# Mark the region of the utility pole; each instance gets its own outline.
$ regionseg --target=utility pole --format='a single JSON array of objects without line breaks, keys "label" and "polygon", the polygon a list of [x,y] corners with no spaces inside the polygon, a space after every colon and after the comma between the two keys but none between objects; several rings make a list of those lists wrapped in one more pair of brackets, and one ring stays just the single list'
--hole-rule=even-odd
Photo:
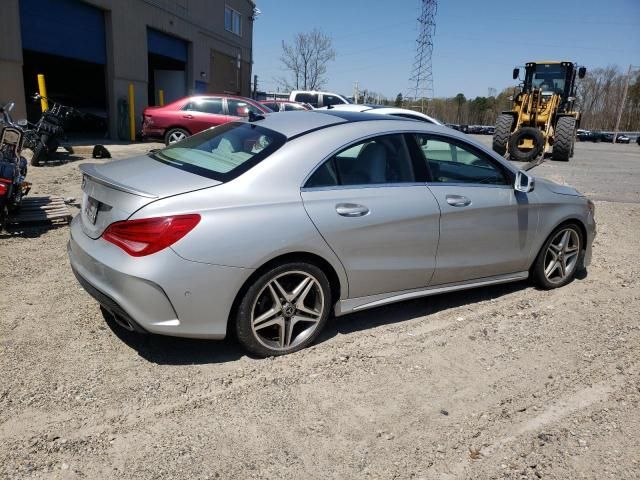
[{"label": "utility pole", "polygon": [[258,75],[254,75],[253,88],[253,94],[252,98],[255,100],[257,97],[257,91],[258,79]]},{"label": "utility pole", "polygon": [[619,126],[624,109],[626,101],[631,74],[632,69],[632,65],[629,66],[624,88],[622,101],[619,110],[614,131],[613,140],[614,145],[617,139],[618,134]]}]

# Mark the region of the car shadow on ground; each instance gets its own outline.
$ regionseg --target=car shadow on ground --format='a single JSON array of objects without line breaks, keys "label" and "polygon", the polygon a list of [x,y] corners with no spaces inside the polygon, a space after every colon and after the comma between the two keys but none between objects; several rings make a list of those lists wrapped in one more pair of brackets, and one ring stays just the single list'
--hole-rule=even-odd
[{"label": "car shadow on ground", "polygon": [[27,225],[11,224],[6,226],[5,229],[0,231],[0,240],[17,237],[24,238],[37,238],[54,229],[68,226],[68,223],[60,222],[58,223],[44,223],[36,225]]},{"label": "car shadow on ground", "polygon": [[[501,297],[531,287],[529,281],[518,282],[431,296],[389,305],[330,319],[323,332],[315,343],[320,345],[338,335],[348,335],[385,325],[389,325],[420,317],[431,315],[462,306]],[[148,335],[128,331],[116,323],[108,313],[103,311],[106,322],[116,336],[146,360],[160,365],[181,365],[223,363],[237,360],[248,355],[232,337],[221,341],[189,339],[148,334]]]}]

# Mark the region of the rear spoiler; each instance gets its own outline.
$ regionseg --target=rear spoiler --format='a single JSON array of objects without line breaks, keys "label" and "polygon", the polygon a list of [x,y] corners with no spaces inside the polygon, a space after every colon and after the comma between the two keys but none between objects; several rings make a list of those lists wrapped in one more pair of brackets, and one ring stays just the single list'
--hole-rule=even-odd
[{"label": "rear spoiler", "polygon": [[[89,177],[93,181],[109,187],[116,190],[135,195],[152,199],[158,198],[158,196],[153,194],[136,189],[120,183],[113,180],[100,173],[96,167],[100,165],[91,163],[87,164],[83,164],[78,167],[83,174],[83,176]],[[84,177],[83,179],[83,188],[84,186]]]}]

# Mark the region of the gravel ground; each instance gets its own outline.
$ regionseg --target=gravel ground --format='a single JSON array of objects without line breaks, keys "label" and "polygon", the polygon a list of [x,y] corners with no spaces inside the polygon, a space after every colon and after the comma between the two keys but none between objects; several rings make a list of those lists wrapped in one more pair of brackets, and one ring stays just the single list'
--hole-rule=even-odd
[{"label": "gravel ground", "polygon": [[[290,356],[261,360],[248,357],[233,343],[136,336],[106,323],[97,305],[76,283],[66,258],[67,227],[15,231],[0,238],[0,478],[89,479],[127,478],[140,479],[192,478],[337,479],[636,479],[640,477],[640,153],[637,145],[577,145],[575,158],[568,164],[546,163],[533,172],[576,185],[595,197],[598,228],[592,264],[587,274],[560,290],[540,291],[523,282],[405,302],[332,320],[316,346]],[[30,170],[36,193],[80,197],[79,158],[69,163]],[[149,145],[113,148],[116,157]]]}]

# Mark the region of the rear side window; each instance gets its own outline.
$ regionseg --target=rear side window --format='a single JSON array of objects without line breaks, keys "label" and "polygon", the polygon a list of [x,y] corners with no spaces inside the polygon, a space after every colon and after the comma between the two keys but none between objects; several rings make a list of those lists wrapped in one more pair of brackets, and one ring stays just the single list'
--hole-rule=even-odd
[{"label": "rear side window", "polygon": [[279,107],[278,103],[272,102],[266,103],[268,102],[262,102],[262,104],[275,112],[279,111]]},{"label": "rear side window", "polygon": [[310,177],[305,185],[306,188],[341,186],[410,183],[416,181],[412,160],[404,135],[396,134],[371,138],[353,145],[341,151],[322,164]]},{"label": "rear side window", "polygon": [[285,103],[287,104],[284,104],[284,110],[287,111],[292,111],[307,110],[301,105],[293,104],[289,103]]},{"label": "rear side window", "polygon": [[195,111],[213,114],[223,114],[223,102],[221,98],[210,98],[206,99],[196,99],[190,102],[185,106],[184,110]]},{"label": "rear side window", "polygon": [[154,159],[179,169],[224,182],[228,181],[242,174],[273,153],[285,143],[286,137],[280,133],[249,123],[232,122],[203,132],[171,145],[150,155]]},{"label": "rear side window", "polygon": [[318,94],[298,93],[295,97],[295,101],[302,103],[308,103],[314,107],[318,108]]}]

